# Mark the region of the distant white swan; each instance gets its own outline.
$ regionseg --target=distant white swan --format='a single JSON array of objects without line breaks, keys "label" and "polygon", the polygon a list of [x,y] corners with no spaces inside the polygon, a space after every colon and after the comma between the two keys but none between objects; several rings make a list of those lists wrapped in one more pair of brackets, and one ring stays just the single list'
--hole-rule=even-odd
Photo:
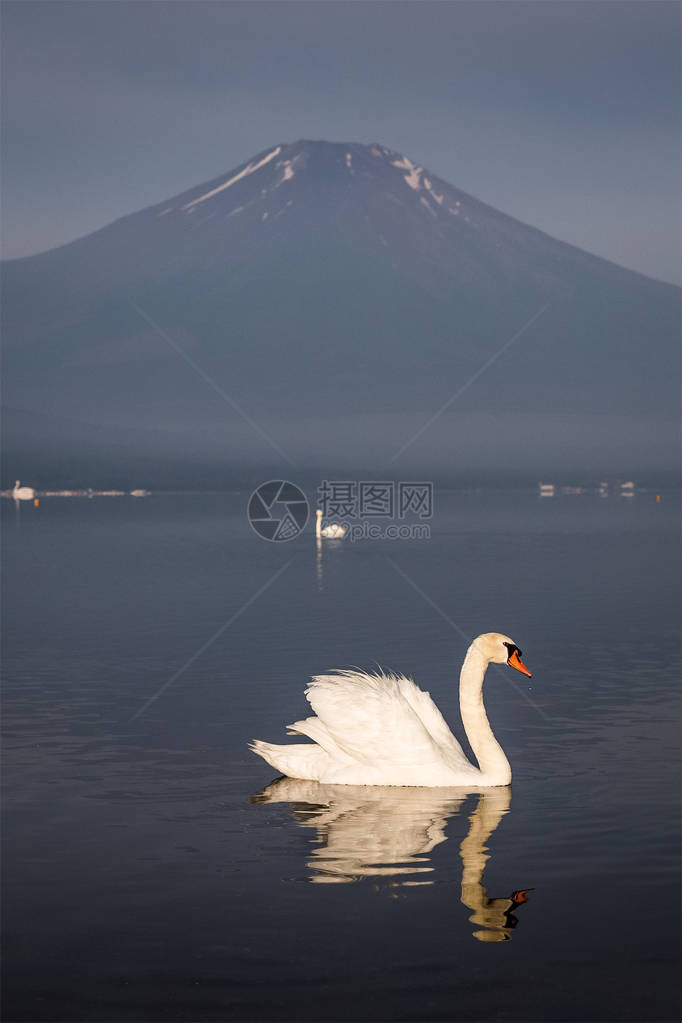
[{"label": "distant white swan", "polygon": [[343,538],[347,532],[347,528],[337,523],[332,523],[322,528],[322,518],[323,514],[321,509],[316,509],[316,538],[338,539]]},{"label": "distant white swan", "polygon": [[13,498],[17,500],[32,500],[35,496],[35,491],[32,487],[21,486],[19,480],[16,480],[12,493]]},{"label": "distant white swan", "polygon": [[305,694],[316,715],[288,726],[288,731],[313,738],[313,744],[277,745],[255,740],[249,747],[286,776],[329,783],[356,785],[479,786],[483,787],[506,785],[512,780],[509,762],[491,730],[483,704],[482,687],[489,663],[506,664],[531,677],[521,658],[521,651],[510,638],[498,633],[483,633],[469,647],[460,675],[460,709],[464,728],[480,767],[472,766],[428,693],[419,689],[411,679],[401,676],[346,671],[314,677]]}]

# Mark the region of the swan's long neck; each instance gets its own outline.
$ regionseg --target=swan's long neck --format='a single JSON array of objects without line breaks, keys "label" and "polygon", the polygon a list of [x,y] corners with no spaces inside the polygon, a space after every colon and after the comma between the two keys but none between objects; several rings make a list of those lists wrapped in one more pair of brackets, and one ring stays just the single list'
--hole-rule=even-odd
[{"label": "swan's long neck", "polygon": [[483,703],[482,688],[485,674],[488,664],[487,658],[472,644],[467,653],[460,675],[460,709],[464,728],[482,774],[486,776],[486,784],[505,785],[511,781],[511,769],[508,761],[490,726]]},{"label": "swan's long neck", "polygon": [[316,514],[316,525],[315,529],[316,537],[319,538],[321,537],[321,526],[322,516]]}]

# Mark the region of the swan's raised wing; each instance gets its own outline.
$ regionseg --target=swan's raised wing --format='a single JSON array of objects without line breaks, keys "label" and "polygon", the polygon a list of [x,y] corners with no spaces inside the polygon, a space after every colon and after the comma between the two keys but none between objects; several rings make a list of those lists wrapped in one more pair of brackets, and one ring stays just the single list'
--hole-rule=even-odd
[{"label": "swan's raised wing", "polygon": [[343,671],[334,674],[315,677],[306,691],[306,695],[316,715],[339,749],[354,761],[372,766],[405,767],[449,764],[452,768],[474,770],[428,693],[423,692],[409,679],[399,676]]},{"label": "swan's raised wing", "polygon": [[451,731],[442,714],[434,702],[429,693],[422,690],[410,679],[400,676],[396,680],[400,687],[402,694],[429,732],[437,744],[443,749],[448,751],[458,765],[471,766],[459,743]]}]

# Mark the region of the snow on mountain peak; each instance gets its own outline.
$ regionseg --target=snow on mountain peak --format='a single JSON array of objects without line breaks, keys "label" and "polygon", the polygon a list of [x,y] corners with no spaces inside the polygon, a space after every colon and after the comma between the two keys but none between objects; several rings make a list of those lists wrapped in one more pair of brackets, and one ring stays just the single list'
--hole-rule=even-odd
[{"label": "snow on mountain peak", "polygon": [[259,161],[257,163],[249,164],[242,170],[222,184],[188,203],[183,206],[183,210],[188,211],[200,203],[225,190],[238,181],[262,167],[279,154],[281,150],[281,146],[277,146],[276,148]]},{"label": "snow on mountain peak", "polygon": [[392,165],[401,169],[409,171],[403,178],[409,186],[416,191],[421,189],[420,176],[424,169],[415,165],[408,157],[402,156],[400,159],[392,161]]},{"label": "snow on mountain peak", "polygon": [[294,177],[293,162],[295,161],[290,160],[287,160],[278,162],[277,166],[284,168],[282,177],[280,183],[291,179]]},{"label": "snow on mountain peak", "polygon": [[[403,190],[405,184],[409,188],[413,203],[423,212],[439,219],[445,213],[448,223],[452,224],[449,214],[456,217],[461,211],[447,182],[433,178],[425,168],[399,152],[377,143],[370,144],[301,140],[291,143],[282,143],[253,157],[239,169],[184,194],[177,205],[160,205],[154,210],[157,218],[179,213],[188,215],[200,212],[197,225],[217,215],[227,220],[252,208],[251,215],[262,224],[268,218],[271,222],[291,207],[284,199],[292,185],[296,194],[327,194],[332,201],[341,201],[339,196],[346,196],[350,178],[359,191],[378,186],[384,202],[409,205],[410,201]],[[232,193],[226,192],[239,183]],[[218,196],[223,201],[213,203]],[[382,235],[382,244],[387,244]]]}]

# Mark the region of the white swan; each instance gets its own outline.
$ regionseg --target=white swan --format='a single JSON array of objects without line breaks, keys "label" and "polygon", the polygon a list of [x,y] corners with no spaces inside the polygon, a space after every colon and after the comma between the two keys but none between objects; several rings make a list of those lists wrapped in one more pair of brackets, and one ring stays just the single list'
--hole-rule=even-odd
[{"label": "white swan", "polygon": [[35,491],[32,487],[21,486],[19,480],[16,480],[12,493],[13,498],[16,500],[32,500],[35,496]]},{"label": "white swan", "polygon": [[316,538],[339,539],[344,537],[348,531],[347,528],[337,523],[332,523],[322,528],[322,518],[323,514],[321,509],[316,509]]},{"label": "white swan", "polygon": [[511,767],[489,724],[481,696],[484,677],[489,663],[507,664],[530,677],[531,673],[521,661],[521,652],[510,638],[498,633],[483,633],[469,647],[460,675],[460,708],[464,728],[480,767],[472,766],[428,693],[419,689],[412,680],[402,676],[345,671],[314,677],[305,694],[316,715],[288,726],[288,731],[313,738],[313,744],[279,745],[254,740],[249,747],[285,776],[329,783],[356,785],[478,786],[482,787],[505,785],[511,781]]}]

